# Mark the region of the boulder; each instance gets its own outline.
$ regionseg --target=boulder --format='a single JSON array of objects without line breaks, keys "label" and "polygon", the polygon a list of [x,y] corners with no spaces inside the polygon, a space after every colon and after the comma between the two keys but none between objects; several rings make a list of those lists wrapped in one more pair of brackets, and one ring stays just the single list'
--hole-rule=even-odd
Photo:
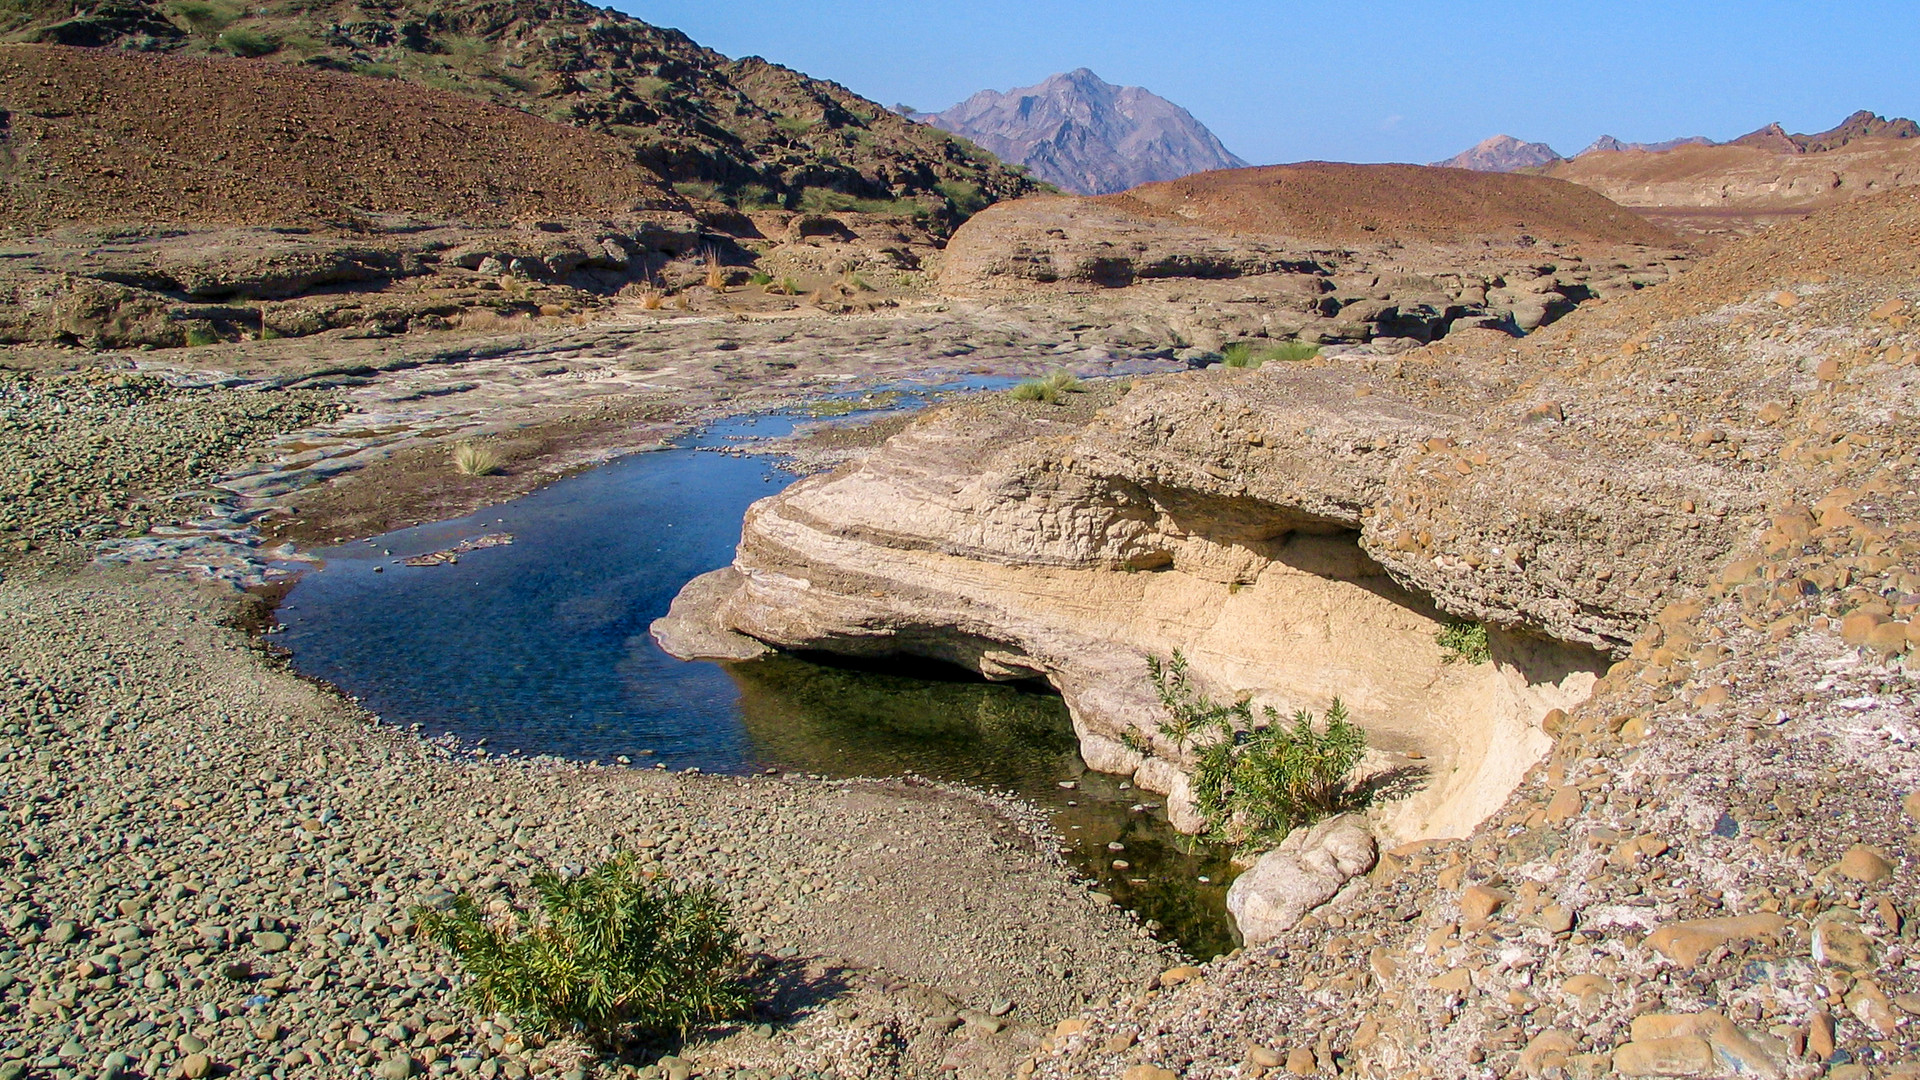
[{"label": "boulder", "polygon": [[1312,826],[1292,830],[1279,847],[1263,855],[1229,887],[1226,904],[1248,947],[1261,945],[1293,927],[1309,911],[1333,898],[1349,880],[1372,869],[1377,855],[1375,839],[1356,816],[1342,815]]}]

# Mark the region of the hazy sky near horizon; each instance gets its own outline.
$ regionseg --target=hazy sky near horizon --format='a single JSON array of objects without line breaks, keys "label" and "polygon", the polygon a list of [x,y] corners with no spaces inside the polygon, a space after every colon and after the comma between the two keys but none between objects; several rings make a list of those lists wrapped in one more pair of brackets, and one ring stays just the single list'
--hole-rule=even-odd
[{"label": "hazy sky near horizon", "polygon": [[1311,159],[1426,162],[1447,157],[1491,134],[1506,133],[1574,154],[1603,133],[1638,142],[1699,134],[1724,141],[1778,119],[1791,131],[1823,131],[1857,108],[1910,117],[1920,110],[1920,69],[1911,46],[1920,0],[1693,2],[1678,0],[1414,2],[1058,0],[977,0],[940,4],[871,0],[771,3],[761,0],[611,0],[612,6],[732,56],[759,55],[882,102],[938,111],[981,89],[1027,87],[1053,73],[1086,66],[1111,83],[1140,85],[1187,108],[1241,157],[1258,164]]}]

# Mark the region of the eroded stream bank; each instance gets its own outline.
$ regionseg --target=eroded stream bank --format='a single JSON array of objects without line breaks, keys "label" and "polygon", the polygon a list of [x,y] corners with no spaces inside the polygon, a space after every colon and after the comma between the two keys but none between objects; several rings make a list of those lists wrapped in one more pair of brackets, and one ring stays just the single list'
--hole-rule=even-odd
[{"label": "eroded stream bank", "polygon": [[337,685],[389,722],[420,725],[425,735],[451,734],[478,753],[540,755],[739,774],[777,770],[831,777],[917,775],[1016,795],[1046,809],[1064,842],[1062,853],[1099,890],[1197,957],[1215,956],[1234,945],[1223,899],[1229,869],[1221,853],[1178,837],[1166,824],[1162,800],[1117,778],[1086,772],[1064,704],[1053,693],[959,677],[955,670],[853,667],[785,656],[738,664],[683,663],[661,652],[646,631],[686,580],[730,561],[745,507],[793,479],[767,458],[710,451],[787,432],[795,418],[780,416],[718,424],[673,449],[622,458],[479,513],[318,551],[324,567],[305,576],[280,606],[274,640],[290,649],[297,669]]}]

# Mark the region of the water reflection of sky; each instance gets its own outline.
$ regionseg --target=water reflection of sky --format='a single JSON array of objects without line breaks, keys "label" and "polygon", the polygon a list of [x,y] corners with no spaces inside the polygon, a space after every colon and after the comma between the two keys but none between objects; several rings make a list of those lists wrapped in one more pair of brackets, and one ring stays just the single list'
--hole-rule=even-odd
[{"label": "water reflection of sky", "polygon": [[[1155,918],[1196,952],[1229,947],[1218,889],[1196,890],[1197,875],[1224,880],[1223,866],[1181,853],[1163,822],[1130,808],[1145,797],[1114,778],[1083,776],[1064,708],[1056,697],[1019,688],[844,669],[788,658],[734,667],[676,661],[659,650],[647,631],[687,579],[730,562],[745,509],[792,479],[760,459],[704,451],[733,438],[785,434],[793,421],[770,416],[720,425],[680,448],[629,456],[465,518],[428,524],[320,552],[325,564],[299,581],[278,611],[279,635],[300,671],[337,684],[391,723],[421,723],[429,735],[449,732],[492,749],[607,761],[626,754],[637,764],[736,772],[775,766],[836,775],[890,775],[908,772],[1012,791],[1052,808],[1077,862],[1120,900]],[[466,552],[453,564],[407,567],[401,560],[502,531],[515,542]],[[1113,872],[1108,842],[1126,844],[1130,870]]]}]

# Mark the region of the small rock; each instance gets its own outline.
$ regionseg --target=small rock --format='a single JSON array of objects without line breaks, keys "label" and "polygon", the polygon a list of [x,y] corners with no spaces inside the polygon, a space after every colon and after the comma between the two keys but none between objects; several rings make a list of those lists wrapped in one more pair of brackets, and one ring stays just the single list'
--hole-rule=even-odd
[{"label": "small rock", "polygon": [[1683,968],[1691,968],[1716,947],[1722,944],[1755,940],[1761,938],[1777,939],[1786,927],[1786,920],[1777,914],[1757,913],[1751,915],[1698,920],[1667,924],[1657,929],[1646,938],[1645,944]]},{"label": "small rock", "polygon": [[1295,1046],[1289,1052],[1284,1066],[1290,1074],[1297,1076],[1312,1076],[1318,1069],[1318,1064],[1311,1050],[1303,1046]]},{"label": "small rock", "polygon": [[1464,890],[1460,900],[1460,907],[1463,926],[1468,929],[1477,929],[1486,925],[1492,915],[1511,899],[1507,893],[1484,885],[1475,884]]},{"label": "small rock", "polygon": [[1198,967],[1184,965],[1168,969],[1159,976],[1159,985],[1164,988],[1174,987],[1200,977],[1202,973]]},{"label": "small rock", "polygon": [[387,1059],[374,1069],[374,1075],[381,1080],[407,1080],[415,1074],[415,1064],[411,1057],[400,1053]]},{"label": "small rock", "polygon": [[253,933],[252,940],[254,945],[263,953],[270,954],[284,951],[290,947],[291,941],[288,935],[279,932],[269,931]]},{"label": "small rock", "polygon": [[1615,1072],[1625,1076],[1707,1076],[1719,1071],[1712,1046],[1704,1039],[1693,1035],[1629,1042],[1615,1049],[1612,1062]]},{"label": "small rock", "polygon": [[177,1068],[178,1074],[185,1080],[201,1080],[212,1075],[214,1066],[210,1057],[203,1053],[193,1053],[182,1059]]},{"label": "small rock", "polygon": [[1837,914],[1817,921],[1813,929],[1812,940],[1812,954],[1816,963],[1854,971],[1866,971],[1875,967],[1875,950],[1871,940],[1851,919]]},{"label": "small rock", "polygon": [[1128,1067],[1122,1074],[1122,1080],[1180,1080],[1179,1074],[1174,1071],[1147,1064],[1138,1064]]},{"label": "small rock", "polygon": [[1884,853],[1865,845],[1854,845],[1833,868],[1836,873],[1862,883],[1875,883],[1892,877],[1893,865]]}]

